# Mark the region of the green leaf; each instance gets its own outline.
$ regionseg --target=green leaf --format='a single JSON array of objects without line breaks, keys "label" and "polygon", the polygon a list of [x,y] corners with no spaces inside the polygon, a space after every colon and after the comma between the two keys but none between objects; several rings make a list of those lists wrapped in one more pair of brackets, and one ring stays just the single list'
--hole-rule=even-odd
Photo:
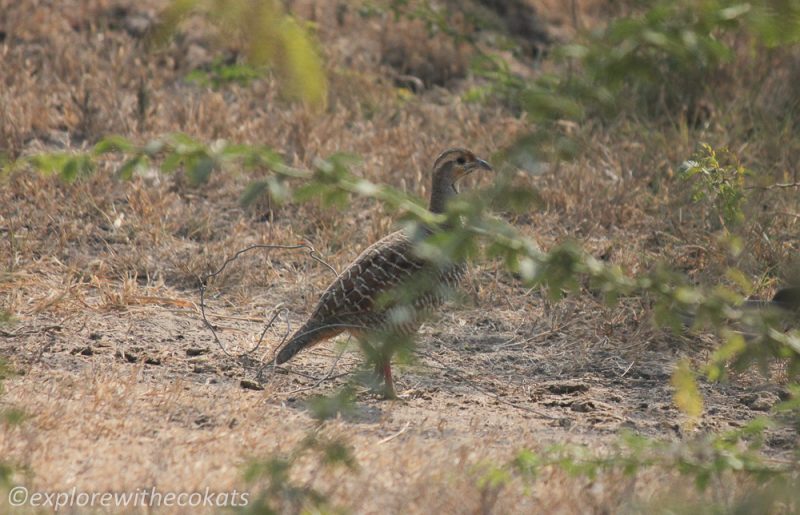
[{"label": "green leaf", "polygon": [[148,161],[147,156],[139,154],[133,157],[124,162],[117,172],[118,177],[124,180],[128,180],[132,178],[134,173],[142,169],[147,165]]},{"label": "green leaf", "polygon": [[687,305],[692,305],[700,303],[702,300],[702,294],[694,288],[684,286],[680,286],[674,289],[674,298],[682,304]]},{"label": "green leaf", "polygon": [[673,399],[677,407],[682,411],[690,418],[690,422],[693,423],[701,416],[703,409],[703,400],[698,388],[694,374],[688,361],[684,359],[680,361],[672,377],[671,383],[674,389]]},{"label": "green leaf", "polygon": [[363,179],[357,181],[353,188],[354,191],[360,195],[365,196],[375,196],[380,190],[380,188],[372,182]]},{"label": "green leaf", "polygon": [[696,472],[695,479],[695,485],[698,491],[703,492],[707,488],[709,483],[711,479],[711,471],[704,469],[702,469]]},{"label": "green leaf", "polygon": [[136,151],[136,146],[129,140],[122,136],[116,135],[112,135],[104,138],[97,143],[93,148],[93,153],[96,155],[100,155],[108,153],[130,153]]},{"label": "green leaf", "polygon": [[343,465],[352,470],[356,469],[357,464],[355,458],[347,445],[341,441],[335,440],[324,444],[323,449],[323,463],[329,465]]},{"label": "green leaf", "polygon": [[508,472],[502,468],[492,466],[478,479],[478,487],[482,489],[494,489],[502,486],[508,483],[511,478]]},{"label": "green leaf", "polygon": [[747,13],[751,11],[752,7],[749,3],[742,3],[737,5],[733,5],[729,7],[721,9],[719,12],[719,18],[722,20],[732,20],[738,18]]},{"label": "green leaf", "polygon": [[176,152],[170,152],[164,159],[161,164],[160,168],[162,172],[168,174],[174,172],[181,164],[184,158],[184,156]]},{"label": "green leaf", "polygon": [[536,476],[542,463],[542,459],[534,452],[527,449],[523,449],[515,456],[513,463],[514,467],[521,473],[532,478]]},{"label": "green leaf", "polygon": [[333,396],[317,396],[310,399],[307,403],[308,408],[315,419],[320,421],[334,418],[339,415],[347,415],[353,413],[355,409],[354,396],[354,391],[350,388],[343,388]]},{"label": "green leaf", "polygon": [[73,182],[79,178],[89,175],[94,170],[94,164],[88,156],[83,156],[79,155],[68,158],[65,162],[60,172],[60,177],[69,183]]},{"label": "green leaf", "polygon": [[168,138],[171,145],[175,147],[175,151],[184,154],[199,152],[204,150],[206,147],[186,134],[182,133],[173,133]]},{"label": "green leaf", "polygon": [[166,148],[166,144],[163,140],[157,139],[153,139],[146,143],[142,150],[147,156],[153,157],[159,153]]},{"label": "green leaf", "polygon": [[708,379],[712,381],[716,381],[722,378],[724,371],[724,364],[740,355],[746,348],[746,343],[743,336],[739,333],[731,331],[724,332],[725,343],[716,350],[712,356],[707,374]]},{"label": "green leaf", "polygon": [[188,159],[186,174],[191,184],[196,186],[207,182],[212,172],[216,168],[216,164],[214,160],[208,156],[204,155],[199,157]]},{"label": "green leaf", "polygon": [[276,457],[263,461],[255,461],[250,463],[245,470],[244,478],[246,482],[251,483],[256,481],[265,477],[269,478],[272,483],[277,486],[283,485],[288,481],[292,463],[287,459]]},{"label": "green leaf", "polygon": [[300,202],[305,202],[316,197],[322,197],[326,192],[330,190],[329,186],[315,182],[310,182],[295,189],[294,196],[295,201]]},{"label": "green leaf", "polygon": [[0,417],[6,425],[13,426],[18,425],[22,423],[27,417],[26,413],[22,409],[16,408],[11,408],[0,411]]},{"label": "green leaf", "polygon": [[254,202],[268,194],[270,188],[268,180],[257,180],[250,183],[246,186],[245,190],[240,198],[240,203],[243,207],[247,207],[253,204]]}]

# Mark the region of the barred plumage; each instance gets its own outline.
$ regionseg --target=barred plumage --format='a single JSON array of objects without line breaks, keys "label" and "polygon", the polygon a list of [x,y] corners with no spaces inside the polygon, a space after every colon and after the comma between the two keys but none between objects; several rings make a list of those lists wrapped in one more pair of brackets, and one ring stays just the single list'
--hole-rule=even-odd
[{"label": "barred plumage", "polygon": [[[411,336],[416,333],[426,315],[442,304],[450,291],[458,286],[464,275],[464,264],[458,263],[441,266],[425,260],[414,253],[414,243],[403,230],[388,235],[364,250],[326,289],[309,319],[297,330],[277,356],[277,363],[286,362],[303,349],[347,331],[363,342],[368,333],[387,332],[403,336]],[[431,197],[429,209],[433,212],[443,212],[449,199],[457,193],[456,180],[476,169],[492,170],[490,166],[467,150],[451,149],[441,154],[434,165]],[[389,355],[376,365],[386,382],[386,396],[394,397]]]}]

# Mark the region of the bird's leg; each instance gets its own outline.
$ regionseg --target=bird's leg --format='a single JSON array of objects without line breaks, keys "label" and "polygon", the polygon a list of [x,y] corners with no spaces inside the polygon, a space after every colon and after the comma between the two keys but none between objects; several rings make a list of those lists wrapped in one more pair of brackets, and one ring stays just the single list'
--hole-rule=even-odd
[{"label": "bird's leg", "polygon": [[385,385],[384,386],[384,397],[387,399],[397,399],[396,391],[395,390],[392,375],[390,359],[386,359],[383,363],[379,365],[380,369],[380,373],[383,377]]},{"label": "bird's leg", "polygon": [[391,361],[381,356],[375,361],[375,376],[377,381],[382,381],[384,383],[383,392],[384,398],[389,399],[396,399],[397,397],[394,386],[391,368]]},{"label": "bird's leg", "polygon": [[376,390],[378,384],[382,381],[384,385],[382,393],[385,399],[396,399],[397,397],[394,386],[391,368],[391,355],[385,356],[384,349],[379,348],[370,344],[366,339],[362,337],[357,339],[367,359],[374,360],[374,374],[376,382]]},{"label": "bird's leg", "polygon": [[[371,387],[376,393],[379,389],[379,384],[385,379],[384,368],[384,360],[380,352],[374,346],[369,343],[365,337],[359,337],[357,340],[364,354],[367,359],[374,362],[374,383],[372,383]],[[391,378],[391,371],[389,371],[390,376]]]}]

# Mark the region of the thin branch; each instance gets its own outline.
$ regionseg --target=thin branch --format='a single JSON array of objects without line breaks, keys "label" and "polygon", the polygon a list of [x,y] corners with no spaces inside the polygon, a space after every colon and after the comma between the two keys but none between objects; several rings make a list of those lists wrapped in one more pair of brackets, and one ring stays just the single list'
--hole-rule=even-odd
[{"label": "thin branch", "polygon": [[[349,375],[352,373],[350,372],[342,373],[335,376],[332,375],[338,363],[342,357],[345,351],[347,346],[345,345],[336,357],[329,371],[322,377],[318,379],[314,378],[316,382],[309,386],[301,387],[285,393],[288,395],[292,395],[301,392],[317,388],[325,381]],[[348,337],[348,344],[350,340]]]},{"label": "thin branch", "polygon": [[408,428],[410,425],[410,420],[406,422],[406,424],[399,431],[383,439],[376,443],[376,445],[381,445],[386,443],[398,437],[404,433]]},{"label": "thin branch", "polygon": [[286,316],[287,310],[279,303],[273,310],[273,314],[265,326],[255,346],[251,349],[237,355],[230,354],[221,341],[214,326],[209,321],[206,315],[205,293],[208,281],[222,273],[229,264],[237,259],[243,254],[255,249],[280,250],[293,250],[306,249],[308,256],[317,262],[325,266],[336,275],[339,275],[334,268],[320,256],[314,247],[307,243],[293,245],[263,244],[253,245],[238,251],[232,256],[224,261],[222,265],[215,271],[199,279],[200,306],[201,316],[205,327],[210,330],[215,342],[226,356],[236,359],[240,359],[250,355],[259,348],[267,332],[273,325],[280,315],[284,315],[287,325],[287,329],[281,341],[281,346],[292,329]]},{"label": "thin branch", "polygon": [[776,183],[771,185],[765,186],[747,186],[743,189],[751,190],[753,189],[762,190],[783,189],[796,188],[800,188],[800,182],[791,182],[789,183]]},{"label": "thin branch", "polygon": [[30,335],[53,331],[59,331],[63,329],[63,325],[49,325],[34,329],[21,328],[16,330],[12,332],[8,332],[4,330],[0,330],[0,337],[9,338],[13,338]]}]

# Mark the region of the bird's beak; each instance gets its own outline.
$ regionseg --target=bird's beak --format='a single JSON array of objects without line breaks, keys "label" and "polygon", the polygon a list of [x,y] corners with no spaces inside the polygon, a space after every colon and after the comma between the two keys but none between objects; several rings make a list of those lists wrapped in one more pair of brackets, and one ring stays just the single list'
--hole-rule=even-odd
[{"label": "bird's beak", "polygon": [[477,170],[494,171],[490,164],[486,161],[482,159],[476,157],[474,161],[472,161],[465,166],[462,170],[461,174],[456,177],[452,185],[453,190],[458,191],[456,187],[456,182]]},{"label": "bird's beak", "polygon": [[477,157],[475,160],[471,162],[464,168],[464,172],[463,176],[468,175],[477,170],[494,171],[490,164],[486,161]]},{"label": "bird's beak", "polygon": [[482,169],[488,171],[493,171],[492,166],[486,161],[477,157],[475,161],[470,167],[470,171],[473,171],[477,169]]}]

